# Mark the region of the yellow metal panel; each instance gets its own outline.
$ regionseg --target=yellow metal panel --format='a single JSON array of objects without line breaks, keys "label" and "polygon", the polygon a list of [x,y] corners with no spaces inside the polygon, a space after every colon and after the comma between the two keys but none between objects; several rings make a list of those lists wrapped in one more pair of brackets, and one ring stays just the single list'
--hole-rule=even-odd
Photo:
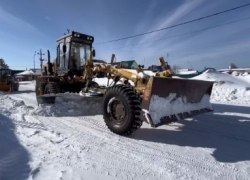
[{"label": "yellow metal panel", "polygon": [[9,91],[10,89],[10,84],[8,84],[5,82],[0,82],[0,91]]}]

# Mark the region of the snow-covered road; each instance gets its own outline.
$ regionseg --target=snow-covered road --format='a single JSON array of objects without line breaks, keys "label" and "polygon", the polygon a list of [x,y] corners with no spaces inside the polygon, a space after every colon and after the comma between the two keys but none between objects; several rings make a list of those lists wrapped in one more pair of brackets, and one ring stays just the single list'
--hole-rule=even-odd
[{"label": "snow-covered road", "polygon": [[96,111],[90,108],[86,111],[81,111],[85,106],[70,102],[58,102],[52,106],[37,106],[34,91],[34,83],[22,84],[20,93],[0,95],[0,179],[125,179],[249,179],[250,175],[250,107],[220,104],[214,104],[214,112],[204,114],[154,129],[145,124],[130,137],[124,137],[111,133],[104,124],[100,111]]}]

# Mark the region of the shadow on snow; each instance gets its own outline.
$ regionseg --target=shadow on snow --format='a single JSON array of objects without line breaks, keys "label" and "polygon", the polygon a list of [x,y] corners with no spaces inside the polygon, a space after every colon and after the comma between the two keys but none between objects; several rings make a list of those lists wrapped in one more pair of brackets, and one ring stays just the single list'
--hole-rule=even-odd
[{"label": "shadow on snow", "polygon": [[1,114],[0,115],[0,179],[16,179],[23,180],[28,178],[31,170],[29,164],[29,159],[30,159],[28,151],[21,145],[14,132],[15,130],[15,126],[10,119],[5,116]]},{"label": "shadow on snow", "polygon": [[[244,107],[224,105],[214,105],[214,112],[209,113],[201,115],[194,117],[192,121],[184,120],[179,121],[182,125],[181,127],[175,124],[170,124],[170,126],[177,126],[177,131],[166,130],[164,129],[151,128],[147,129],[143,128],[134,133],[133,138],[147,141],[184,146],[198,147],[209,148],[216,148],[212,155],[217,160],[221,162],[234,162],[245,161],[250,160],[250,138],[249,134],[250,130],[250,119],[249,117],[250,107]],[[249,114],[245,116],[241,114]]]}]

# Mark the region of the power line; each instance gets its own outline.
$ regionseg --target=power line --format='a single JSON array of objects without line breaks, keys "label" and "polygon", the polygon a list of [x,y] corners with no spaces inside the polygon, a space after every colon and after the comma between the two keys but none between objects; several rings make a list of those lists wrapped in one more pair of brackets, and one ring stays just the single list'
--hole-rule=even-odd
[{"label": "power line", "polygon": [[232,8],[222,11],[218,12],[205,16],[198,18],[197,18],[187,21],[173,25],[158,29],[146,32],[133,35],[120,38],[107,41],[96,43],[97,44],[104,44],[119,41],[133,38],[145,35],[150,34],[161,31],[168,29],[174,28],[180,26],[191,23],[205,19],[215,16],[232,11],[240,9],[245,7],[250,6],[250,3],[248,3],[246,4]]},{"label": "power line", "polygon": [[223,26],[235,23],[239,23],[238,22],[250,20],[250,15],[249,17],[245,17],[237,20],[230,21],[225,23],[212,26],[197,30],[189,32],[176,34],[176,35],[167,36],[162,38],[155,39],[142,43],[136,43],[129,45],[124,45],[120,47],[114,49],[118,50],[116,49],[122,49],[127,47],[136,46],[149,43],[156,41],[160,41],[172,38],[174,38],[182,36],[190,35],[206,31],[208,30],[217,28]]}]

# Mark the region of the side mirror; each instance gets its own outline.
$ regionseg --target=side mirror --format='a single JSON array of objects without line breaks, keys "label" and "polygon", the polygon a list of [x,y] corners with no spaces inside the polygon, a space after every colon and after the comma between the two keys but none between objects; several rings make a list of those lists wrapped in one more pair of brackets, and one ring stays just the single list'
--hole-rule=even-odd
[{"label": "side mirror", "polygon": [[95,53],[95,49],[93,49],[92,51],[92,55],[94,58],[96,54]]},{"label": "side mirror", "polygon": [[64,43],[63,48],[63,53],[66,53],[67,49],[66,45]]}]

